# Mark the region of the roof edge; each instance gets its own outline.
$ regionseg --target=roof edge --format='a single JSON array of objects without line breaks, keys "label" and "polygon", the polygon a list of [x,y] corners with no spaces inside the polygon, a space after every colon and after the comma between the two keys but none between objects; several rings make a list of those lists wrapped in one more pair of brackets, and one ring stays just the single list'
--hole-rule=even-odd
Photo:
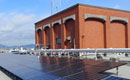
[{"label": "roof edge", "polygon": [[92,7],[105,9],[112,10],[120,11],[125,12],[130,12],[130,11],[126,10],[118,9],[110,8],[106,7],[96,6],[85,4],[79,3],[79,5],[84,6],[88,6]]},{"label": "roof edge", "polygon": [[59,12],[47,17],[35,23],[36,24],[40,22],[50,18],[61,13],[66,11],[79,5],[81,4],[78,4],[80,3],[76,4],[63,10]]},{"label": "roof edge", "polygon": [[54,16],[66,11],[77,6],[82,5],[80,6],[85,6],[92,7],[105,9],[112,10],[120,11],[125,12],[129,12],[130,14],[130,11],[118,9],[110,8],[106,7],[94,6],[86,4],[78,3],[74,5],[63,10],[59,12],[45,18],[35,23],[36,24],[43,21],[48,19]]}]

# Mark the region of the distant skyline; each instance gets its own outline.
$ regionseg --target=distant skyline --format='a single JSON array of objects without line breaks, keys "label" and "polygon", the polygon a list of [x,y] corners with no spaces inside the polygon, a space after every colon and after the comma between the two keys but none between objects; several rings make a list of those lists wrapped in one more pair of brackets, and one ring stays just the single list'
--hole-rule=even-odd
[{"label": "distant skyline", "polygon": [[[10,46],[16,46],[30,44],[34,44],[35,42],[35,38],[34,23],[51,15],[51,0],[0,0],[0,44],[2,44]],[[56,12],[61,11],[65,9],[78,3],[86,4],[95,6],[111,8],[119,9],[124,10],[130,11],[130,4],[129,6],[130,0],[53,0],[53,14],[58,13]],[[56,9],[56,6],[58,6],[58,9]]]}]

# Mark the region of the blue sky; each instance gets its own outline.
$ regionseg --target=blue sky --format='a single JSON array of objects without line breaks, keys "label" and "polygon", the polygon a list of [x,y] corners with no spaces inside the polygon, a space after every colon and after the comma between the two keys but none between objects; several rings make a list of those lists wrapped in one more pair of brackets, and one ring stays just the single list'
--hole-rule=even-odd
[{"label": "blue sky", "polygon": [[[0,44],[3,44],[11,46],[20,45],[30,44],[34,44],[35,42],[35,36],[34,27],[34,23],[42,19],[51,15],[51,0],[0,0]],[[124,10],[126,10],[130,11],[130,0],[53,0],[53,14],[65,9],[75,4],[80,3],[91,5],[104,7],[113,8]],[[58,6],[58,11],[56,10],[56,6]]]}]

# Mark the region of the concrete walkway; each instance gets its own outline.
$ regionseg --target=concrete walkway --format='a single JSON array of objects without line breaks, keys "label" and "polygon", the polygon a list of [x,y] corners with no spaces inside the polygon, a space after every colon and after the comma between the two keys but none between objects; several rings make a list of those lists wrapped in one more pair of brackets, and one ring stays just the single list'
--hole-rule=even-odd
[{"label": "concrete walkway", "polygon": [[127,64],[119,67],[118,71],[118,75],[116,75],[116,68],[106,71],[106,72],[111,73],[113,73],[112,77],[113,76],[115,76],[125,78],[130,79],[130,63]]},{"label": "concrete walkway", "polygon": [[0,80],[13,80],[10,78],[5,74],[1,71],[0,72]]}]

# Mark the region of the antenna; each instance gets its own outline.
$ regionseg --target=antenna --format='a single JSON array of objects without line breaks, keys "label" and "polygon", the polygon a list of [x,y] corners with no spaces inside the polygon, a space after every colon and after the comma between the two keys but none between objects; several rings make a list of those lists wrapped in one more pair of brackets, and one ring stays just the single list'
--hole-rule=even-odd
[{"label": "antenna", "polygon": [[56,6],[56,10],[58,13],[58,6]]},{"label": "antenna", "polygon": [[61,6],[61,0],[60,1],[60,8]]},{"label": "antenna", "polygon": [[51,16],[53,13],[53,0],[51,0]]},{"label": "antenna", "polygon": [[58,11],[61,7],[61,0],[57,0],[58,2],[56,6],[56,10],[58,13]]},{"label": "antenna", "polygon": [[59,4],[58,2],[55,6],[54,1],[55,0],[51,0],[51,16],[53,13],[53,7],[57,6],[56,7],[56,11],[58,12],[58,11],[61,6],[61,0],[58,0]]}]

